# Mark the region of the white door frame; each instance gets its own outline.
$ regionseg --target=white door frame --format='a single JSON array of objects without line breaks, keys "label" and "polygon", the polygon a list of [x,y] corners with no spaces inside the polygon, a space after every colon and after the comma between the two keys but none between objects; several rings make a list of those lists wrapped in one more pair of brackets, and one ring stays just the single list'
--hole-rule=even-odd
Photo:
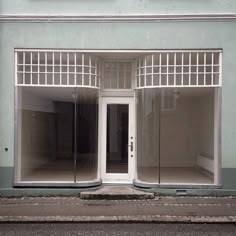
[{"label": "white door frame", "polygon": [[[100,158],[101,162],[101,177],[103,182],[106,183],[132,183],[134,178],[135,161],[135,119],[134,121],[135,116],[134,103],[134,97],[103,97],[102,99],[101,120],[101,154]],[[129,144],[128,153],[128,173],[106,173],[106,151],[107,119],[107,104],[125,104],[129,105],[129,129],[128,146]],[[131,152],[131,141],[133,144],[133,149]]]}]

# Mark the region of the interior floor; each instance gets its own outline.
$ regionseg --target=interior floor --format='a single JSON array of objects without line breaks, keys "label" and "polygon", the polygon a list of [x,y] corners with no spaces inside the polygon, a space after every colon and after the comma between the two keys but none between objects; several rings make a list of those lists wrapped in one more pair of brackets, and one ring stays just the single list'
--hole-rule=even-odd
[{"label": "interior floor", "polygon": [[[49,162],[37,168],[29,170],[23,177],[22,175],[22,180],[25,181],[67,181],[74,182],[74,162],[70,160],[56,160],[58,161]],[[77,161],[76,176],[76,181],[89,181],[96,180],[97,178],[97,169],[95,163],[91,163],[86,165],[82,162]]]},{"label": "interior floor", "polygon": [[[161,167],[160,169],[152,167],[143,167],[138,169],[138,178],[140,181],[152,183],[171,184],[213,184],[213,176],[210,175],[198,168],[190,167]],[[159,173],[160,170],[160,175]],[[160,182],[159,180],[160,177]]]},{"label": "interior floor", "polygon": [[110,161],[106,163],[108,164],[107,165],[106,169],[107,173],[128,173],[128,162],[125,162],[123,163],[119,161]]},{"label": "interior floor", "polygon": [[[22,181],[67,181],[74,182],[74,169],[72,161],[58,160],[56,161],[50,162],[40,167],[31,170],[26,172],[24,176],[22,176]],[[205,172],[197,168],[191,167],[161,167],[160,170],[160,183],[163,184],[213,184],[213,177]],[[93,165],[83,165],[83,163],[78,162],[76,172],[76,181],[89,181],[97,179],[97,168]],[[138,169],[138,179],[145,182],[154,183],[159,183],[159,174],[157,168],[143,168]],[[123,165],[111,166],[113,173],[124,173],[127,168],[127,164]]]}]

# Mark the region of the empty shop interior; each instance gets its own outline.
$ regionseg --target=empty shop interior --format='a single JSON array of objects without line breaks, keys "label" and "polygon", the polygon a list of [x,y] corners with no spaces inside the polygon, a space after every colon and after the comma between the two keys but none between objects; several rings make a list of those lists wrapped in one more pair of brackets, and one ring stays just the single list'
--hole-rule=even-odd
[{"label": "empty shop interior", "polygon": [[102,178],[100,173],[101,163],[105,157],[107,173],[126,173],[130,164],[128,160],[129,120],[129,112],[126,106],[119,104],[107,108],[106,156],[101,156],[99,150],[102,126],[100,105],[107,93],[112,96],[132,97],[135,101],[135,159],[133,179],[138,183],[172,185],[217,185],[218,174],[220,127],[220,53],[208,51],[146,53],[116,52],[85,53],[75,52],[17,51],[16,76],[16,138],[17,142],[16,163],[16,183],[50,183],[67,182],[74,183],[95,181]]}]

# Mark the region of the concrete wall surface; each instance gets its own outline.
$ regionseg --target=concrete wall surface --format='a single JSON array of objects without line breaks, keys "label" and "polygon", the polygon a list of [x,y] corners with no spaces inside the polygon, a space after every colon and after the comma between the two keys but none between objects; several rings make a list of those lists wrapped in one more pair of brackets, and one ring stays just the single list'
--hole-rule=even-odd
[{"label": "concrete wall surface", "polygon": [[[236,166],[236,157],[235,159],[236,147],[235,143],[236,137],[236,95],[235,91],[236,85],[236,62],[235,58],[236,52],[236,48],[235,44],[236,40],[236,22],[167,22],[123,23],[29,23],[0,23],[0,135],[0,166],[5,168],[14,166],[14,91],[14,48],[60,48],[93,49],[179,49],[200,48],[204,49],[215,48],[223,49],[223,72],[222,101],[222,168],[231,168],[230,172],[235,172]],[[151,13],[153,9],[162,12],[181,12],[189,10],[196,13],[201,11],[216,12],[229,12],[236,8],[236,2],[227,0],[215,1],[209,1],[199,0],[191,4],[185,0],[178,1],[185,8],[181,8],[175,1],[168,0],[164,1],[136,1],[132,0],[122,1],[115,0],[107,1],[94,1],[87,8],[87,12],[93,13],[92,6],[96,12],[123,13],[127,12],[132,13],[145,11]],[[77,1],[72,0],[66,1],[57,0],[53,1],[39,0],[35,0],[15,1],[9,0],[0,2],[0,14],[32,13],[42,14],[43,12],[49,14],[57,11],[58,15],[63,11],[68,14],[74,14],[78,8],[79,2],[81,5],[80,11],[84,13],[85,6],[87,1],[83,0]],[[129,11],[120,9],[122,5],[129,6]],[[223,182],[228,178],[226,172],[223,172]],[[75,4],[73,8],[66,7],[66,3],[71,4]],[[159,10],[160,2],[164,3]],[[102,7],[98,4],[103,3]]]},{"label": "concrete wall surface", "polygon": [[46,15],[50,14],[57,15],[106,15],[149,14],[206,14],[233,13],[236,9],[236,2],[233,0],[196,0],[198,1],[190,0],[152,0],[82,0],[68,0],[66,1],[60,0],[0,0],[0,14],[27,14]]}]

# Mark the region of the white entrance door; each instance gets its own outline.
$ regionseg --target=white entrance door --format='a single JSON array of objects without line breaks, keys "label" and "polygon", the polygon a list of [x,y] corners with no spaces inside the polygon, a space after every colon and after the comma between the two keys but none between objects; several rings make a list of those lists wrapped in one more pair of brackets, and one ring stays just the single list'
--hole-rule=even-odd
[{"label": "white entrance door", "polygon": [[102,179],[104,183],[132,183],[134,171],[135,138],[134,135],[135,122],[134,121],[134,102],[133,98],[127,97],[107,97],[102,99],[102,138],[101,165],[101,169]]}]

